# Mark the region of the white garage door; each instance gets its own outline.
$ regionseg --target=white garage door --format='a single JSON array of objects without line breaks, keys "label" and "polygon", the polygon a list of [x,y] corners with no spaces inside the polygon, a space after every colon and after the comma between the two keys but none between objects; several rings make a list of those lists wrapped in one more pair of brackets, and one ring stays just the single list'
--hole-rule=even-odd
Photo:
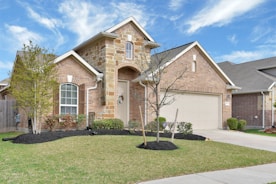
[{"label": "white garage door", "polygon": [[[171,105],[162,106],[160,115],[166,118],[168,122],[173,122],[175,118],[176,110],[178,107],[178,114],[177,121],[180,122],[184,121],[185,122],[191,122],[193,126],[193,129],[216,129],[221,128],[222,115],[221,104],[221,97],[217,95],[204,95],[200,94],[176,93],[171,93],[168,95],[172,95],[175,100]],[[164,95],[162,92],[161,97]]]}]

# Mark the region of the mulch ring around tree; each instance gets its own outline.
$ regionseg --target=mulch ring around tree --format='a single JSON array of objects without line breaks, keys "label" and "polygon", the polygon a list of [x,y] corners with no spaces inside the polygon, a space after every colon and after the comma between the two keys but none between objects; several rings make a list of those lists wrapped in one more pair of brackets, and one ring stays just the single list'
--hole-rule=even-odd
[{"label": "mulch ring around tree", "polygon": [[[30,133],[20,135],[16,137],[10,138],[3,138],[2,141],[12,141],[13,143],[22,144],[33,144],[47,142],[56,140],[67,137],[76,136],[82,136],[103,135],[131,135],[142,136],[142,132],[140,131],[118,130],[77,130],[75,131],[62,131],[44,132],[40,133],[42,134],[37,135]],[[137,146],[139,148],[149,149],[154,150],[170,150],[177,149],[177,147],[172,143],[168,141],[160,141],[158,142],[155,141],[151,142],[147,142],[147,144],[145,147],[144,143]],[[175,139],[197,140],[205,140],[206,138],[202,136],[198,135],[192,134],[185,135],[181,133],[176,133],[174,136]],[[160,133],[160,137],[172,138],[171,137],[172,133]],[[156,132],[146,132],[146,136],[156,136]]]}]

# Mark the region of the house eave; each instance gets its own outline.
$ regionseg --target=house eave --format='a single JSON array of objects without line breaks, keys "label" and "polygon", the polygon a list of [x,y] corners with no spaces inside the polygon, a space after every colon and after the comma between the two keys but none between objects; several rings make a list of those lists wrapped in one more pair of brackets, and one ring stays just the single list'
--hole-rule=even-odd
[{"label": "house eave", "polygon": [[101,38],[106,38],[115,39],[119,36],[118,35],[114,33],[105,32],[101,32],[97,34],[91,38],[85,41],[79,45],[72,49],[75,51],[76,51],[84,47],[92,42],[93,42]]},{"label": "house eave", "polygon": [[156,48],[160,47],[160,44],[156,43],[157,42],[146,41],[145,40],[144,45],[149,47],[152,48]]},{"label": "house eave", "polygon": [[263,93],[261,92],[271,92],[271,90],[267,89],[261,89],[259,90],[255,90],[241,91],[242,92],[236,91],[238,92],[233,91],[232,93],[233,95],[246,94]]},{"label": "house eave", "polygon": [[5,86],[4,88],[0,89],[0,93],[1,93],[6,90],[11,86],[9,85]]},{"label": "house eave", "polygon": [[240,87],[231,85],[227,85],[226,88],[228,90],[239,90],[243,88]]}]

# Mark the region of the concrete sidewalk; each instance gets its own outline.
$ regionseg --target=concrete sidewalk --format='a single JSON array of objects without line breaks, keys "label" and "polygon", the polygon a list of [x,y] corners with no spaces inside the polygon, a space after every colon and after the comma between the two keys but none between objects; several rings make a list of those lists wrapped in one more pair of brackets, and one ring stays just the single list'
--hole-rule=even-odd
[{"label": "concrete sidewalk", "polygon": [[[276,163],[271,163],[273,164],[268,164],[249,167],[209,172],[199,173],[181,176],[149,181],[140,183],[141,184],[181,184],[185,183],[192,184],[197,184],[201,183],[208,184],[242,184],[246,183],[255,184],[265,184],[273,182],[276,182]],[[232,144],[242,146],[263,150],[271,151],[276,153],[276,137],[263,136],[259,135],[249,134],[241,132],[225,130],[194,130],[194,134],[201,135],[214,141]]]},{"label": "concrete sidewalk", "polygon": [[186,175],[175,177],[167,178],[156,180],[149,181],[140,183],[141,184],[181,184],[185,183],[190,184],[242,184],[266,184],[272,182],[276,182],[276,163],[272,163],[274,164],[268,164],[250,167],[233,169],[210,172],[207,172],[194,174]]}]

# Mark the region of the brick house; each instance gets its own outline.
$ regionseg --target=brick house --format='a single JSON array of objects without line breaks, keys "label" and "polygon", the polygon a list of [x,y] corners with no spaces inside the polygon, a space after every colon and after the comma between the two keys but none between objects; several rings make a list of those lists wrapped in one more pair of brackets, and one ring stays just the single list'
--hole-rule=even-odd
[{"label": "brick house", "polygon": [[[143,80],[141,63],[151,61],[151,50],[160,46],[139,24],[133,17],[131,17],[105,31],[101,32],[62,55],[55,59],[58,71],[58,81],[60,85],[59,92],[54,98],[56,104],[53,108],[53,114],[85,114],[87,117],[86,127],[94,119],[99,119],[118,118],[122,120],[127,128],[129,120],[140,120],[139,106],[141,106],[144,119],[146,123],[153,120],[154,116],[152,113],[146,100],[151,93],[146,80]],[[195,129],[203,129],[226,128],[225,120],[231,116],[231,91],[236,88],[234,84],[223,72],[200,45],[197,41],[182,46],[168,50],[164,62],[166,69],[160,90],[161,94],[168,80],[174,76],[176,69],[182,68],[186,70],[184,78],[178,81],[170,92],[176,99],[175,103],[165,107],[161,112],[161,116],[166,117],[168,121],[172,121],[172,116],[175,112],[176,108],[180,108],[178,121],[189,121],[193,124]],[[26,127],[26,123],[23,123],[23,127]],[[159,53],[160,56],[165,53]]]},{"label": "brick house", "polygon": [[228,75],[231,80],[241,88],[237,90],[233,91],[232,96],[232,116],[247,120],[247,126],[254,128],[266,128],[275,125],[275,107],[274,109],[275,98],[276,66],[276,57],[270,57],[272,58],[267,58],[243,63],[239,64],[235,64],[230,62],[223,62],[218,64],[223,71]]},{"label": "brick house", "polygon": [[178,110],[178,116],[177,121],[191,122],[194,129],[227,129],[226,120],[231,117],[231,94],[233,90],[238,88],[224,73],[211,58],[198,42],[192,42],[179,47],[174,48],[158,54],[156,55],[165,55],[165,59],[166,71],[161,84],[161,95],[164,94],[165,86],[169,83],[167,79],[173,79],[180,67],[183,68],[185,71],[182,79],[177,81],[168,94],[174,98],[174,102],[170,105],[164,106],[161,110],[161,116],[166,117],[168,121],[174,121],[177,108]]}]

